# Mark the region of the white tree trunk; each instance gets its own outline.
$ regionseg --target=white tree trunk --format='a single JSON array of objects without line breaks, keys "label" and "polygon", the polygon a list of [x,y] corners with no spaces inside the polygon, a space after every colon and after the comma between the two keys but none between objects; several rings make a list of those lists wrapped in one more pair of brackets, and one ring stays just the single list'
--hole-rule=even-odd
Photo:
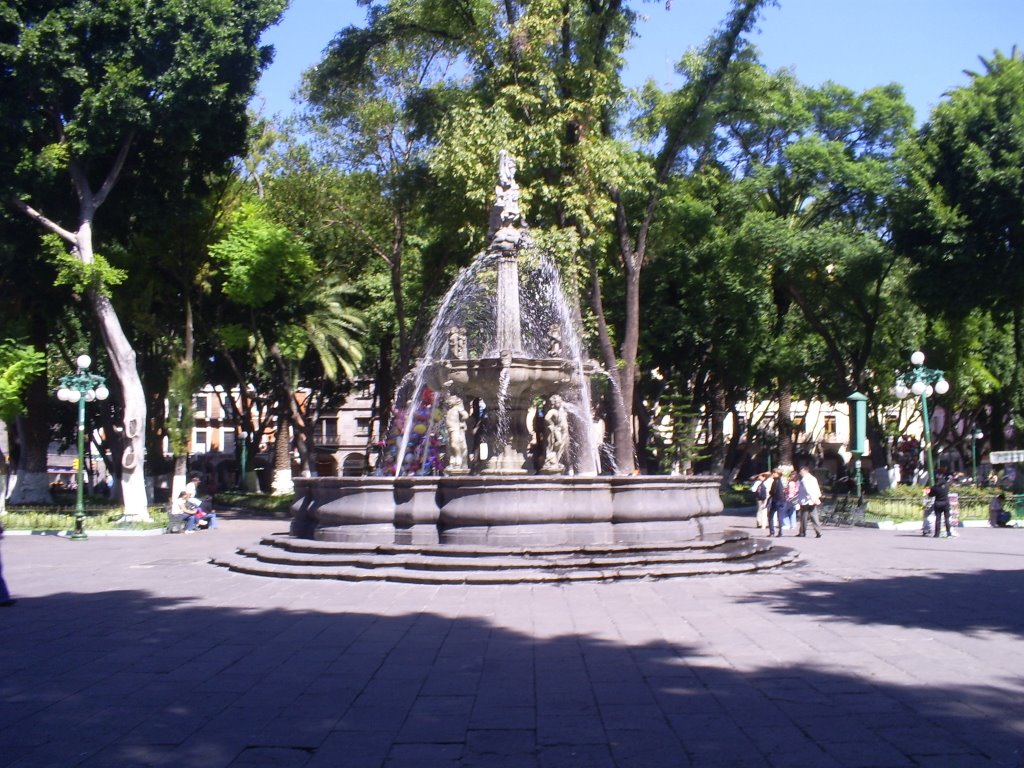
[{"label": "white tree trunk", "polygon": [[170,492],[170,499],[172,503],[179,495],[184,490],[187,483],[187,457],[183,455],[174,457],[174,467]]},{"label": "white tree trunk", "polygon": [[272,495],[286,495],[294,492],[294,484],[291,466],[290,435],[289,426],[285,417],[279,413],[275,445],[275,463],[272,490]]},{"label": "white tree trunk", "polygon": [[136,355],[125,335],[114,308],[106,296],[93,292],[90,296],[112,368],[118,380],[123,397],[124,418],[123,427],[126,446],[121,458],[121,487],[125,515],[127,519],[149,521],[149,517],[144,471],[145,447],[145,434],[147,410],[145,392],[136,367]]}]

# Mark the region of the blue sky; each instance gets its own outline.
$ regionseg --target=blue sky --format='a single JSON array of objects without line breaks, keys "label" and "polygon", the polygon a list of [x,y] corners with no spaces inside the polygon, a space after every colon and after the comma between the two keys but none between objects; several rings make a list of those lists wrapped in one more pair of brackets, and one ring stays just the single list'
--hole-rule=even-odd
[{"label": "blue sky", "polygon": [[[968,82],[963,70],[980,68],[979,56],[990,57],[996,48],[1008,54],[1015,43],[1024,49],[1024,0],[780,0],[777,7],[767,9],[751,38],[769,69],[791,67],[802,83],[815,86],[829,79],[858,91],[890,82],[901,83],[920,123],[947,91]],[[337,31],[348,25],[363,25],[366,11],[353,0],[293,0],[279,25],[268,31],[263,40],[275,46],[275,60],[260,81],[254,106],[266,114],[287,113],[294,109],[290,99],[303,70],[316,63]],[[679,83],[673,66],[687,48],[700,44],[722,20],[731,4],[726,0],[673,0],[669,9],[663,0],[633,4],[645,17],[629,55],[628,83],[638,84],[650,78],[666,88]]]}]

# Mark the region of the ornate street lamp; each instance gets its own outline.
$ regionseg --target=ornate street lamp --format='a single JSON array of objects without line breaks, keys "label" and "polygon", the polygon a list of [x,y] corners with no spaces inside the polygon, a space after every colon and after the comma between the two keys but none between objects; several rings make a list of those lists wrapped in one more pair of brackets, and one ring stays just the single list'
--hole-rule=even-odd
[{"label": "ornate street lamp", "polygon": [[974,485],[978,487],[977,466],[977,453],[976,449],[977,441],[985,438],[983,433],[980,429],[976,429],[971,433],[972,447],[972,480]]},{"label": "ornate street lamp", "polygon": [[917,350],[911,356],[912,370],[899,376],[893,391],[899,399],[904,399],[911,393],[921,399],[924,428],[925,448],[930,484],[934,484],[935,478],[932,450],[931,430],[927,399],[934,394],[945,394],[949,389],[949,383],[945,380],[943,371],[924,367],[925,354]]},{"label": "ornate street lamp", "polygon": [[74,541],[87,539],[84,529],[84,499],[83,495],[84,485],[83,478],[85,435],[85,404],[95,400],[104,401],[109,395],[105,380],[102,376],[89,373],[88,369],[92,361],[88,355],[83,354],[76,359],[77,372],[60,377],[60,387],[56,393],[59,400],[78,404],[78,416],[77,449],[78,457],[76,475],[77,490],[75,520],[75,529],[71,537]]}]

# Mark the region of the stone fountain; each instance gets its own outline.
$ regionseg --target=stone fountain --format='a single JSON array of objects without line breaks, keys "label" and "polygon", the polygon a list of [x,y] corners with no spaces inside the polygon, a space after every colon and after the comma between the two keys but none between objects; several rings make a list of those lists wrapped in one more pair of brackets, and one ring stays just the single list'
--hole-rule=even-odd
[{"label": "stone fountain", "polygon": [[425,345],[425,351],[396,410],[398,417],[385,474],[363,478],[297,478],[292,535],[327,542],[412,546],[465,545],[514,549],[560,546],[629,545],[688,541],[702,536],[701,518],[720,513],[719,476],[655,477],[600,475],[590,397],[591,378],[600,373],[595,364],[584,359],[576,322],[561,292],[558,271],[546,254],[539,253],[521,217],[514,159],[502,152],[487,247],[459,277],[443,301]]}]

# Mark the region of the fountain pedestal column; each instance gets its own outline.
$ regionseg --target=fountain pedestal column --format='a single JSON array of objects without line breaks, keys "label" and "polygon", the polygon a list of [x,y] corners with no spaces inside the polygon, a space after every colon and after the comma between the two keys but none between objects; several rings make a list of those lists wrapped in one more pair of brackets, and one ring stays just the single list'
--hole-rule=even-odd
[{"label": "fountain pedestal column", "polygon": [[533,470],[529,449],[532,435],[529,429],[528,417],[531,400],[510,397],[503,406],[501,418],[505,423],[500,426],[497,440],[490,447],[493,452],[481,474],[497,474],[501,475],[532,474]]}]

